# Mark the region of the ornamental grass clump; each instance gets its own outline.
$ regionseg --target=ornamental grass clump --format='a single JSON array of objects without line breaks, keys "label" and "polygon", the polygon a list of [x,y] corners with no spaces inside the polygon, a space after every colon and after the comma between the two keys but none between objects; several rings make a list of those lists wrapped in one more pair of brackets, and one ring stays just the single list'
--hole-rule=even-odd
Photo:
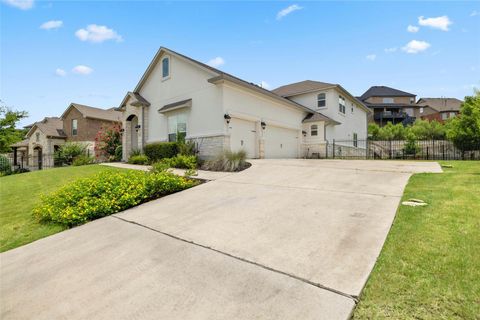
[{"label": "ornamental grass clump", "polygon": [[42,197],[41,202],[33,211],[34,216],[41,222],[52,222],[71,227],[127,209],[147,201],[192,187],[199,183],[167,172],[155,173],[148,173],[136,171],[117,172],[119,173],[105,172],[91,177],[81,179],[67,185],[55,192]]}]

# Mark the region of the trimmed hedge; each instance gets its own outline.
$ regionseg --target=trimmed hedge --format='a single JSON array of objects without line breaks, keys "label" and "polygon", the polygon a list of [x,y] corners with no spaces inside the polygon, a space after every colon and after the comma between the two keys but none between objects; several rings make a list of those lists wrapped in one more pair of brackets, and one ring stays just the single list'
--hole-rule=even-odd
[{"label": "trimmed hedge", "polygon": [[133,155],[128,159],[128,163],[131,164],[145,165],[146,164],[149,162],[149,158],[145,155],[142,154],[138,155]]},{"label": "trimmed hedge", "polygon": [[195,186],[199,183],[167,172],[151,173],[130,170],[123,172],[104,172],[91,177],[78,180],[63,187],[57,191],[42,197],[41,202],[33,211],[34,216],[41,222],[52,222],[71,227],[124,210],[150,200]]},{"label": "trimmed hedge", "polygon": [[178,144],[175,142],[163,142],[159,143],[151,143],[146,145],[144,149],[144,153],[149,159],[152,163],[160,160],[166,158],[171,158],[176,156],[178,152]]}]

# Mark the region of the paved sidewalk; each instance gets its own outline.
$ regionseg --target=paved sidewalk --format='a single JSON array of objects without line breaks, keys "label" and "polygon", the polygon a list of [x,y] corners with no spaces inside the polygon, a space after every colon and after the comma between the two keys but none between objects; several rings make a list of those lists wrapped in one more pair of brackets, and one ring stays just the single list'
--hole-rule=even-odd
[{"label": "paved sidewalk", "polygon": [[[197,170],[197,175],[191,177],[206,180],[212,181],[237,173],[229,172],[217,172],[213,171]],[[126,163],[116,162],[109,163],[101,163],[101,165],[114,167],[128,169],[138,170],[145,171],[149,171],[151,168],[151,166],[143,165],[135,165]],[[185,169],[178,169],[174,168],[170,170],[175,174],[180,175],[184,175],[186,171]]]}]

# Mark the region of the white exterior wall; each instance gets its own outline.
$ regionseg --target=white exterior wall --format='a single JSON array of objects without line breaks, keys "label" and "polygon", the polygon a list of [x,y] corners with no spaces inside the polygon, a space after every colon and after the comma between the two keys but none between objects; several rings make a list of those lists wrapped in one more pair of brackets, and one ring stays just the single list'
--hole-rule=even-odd
[{"label": "white exterior wall", "polygon": [[224,122],[221,104],[221,90],[215,85],[208,82],[207,80],[216,75],[211,72],[206,71],[176,56],[169,56],[170,60],[170,76],[166,80],[162,79],[162,71],[161,62],[162,56],[144,84],[139,92],[151,105],[145,109],[148,114],[148,128],[146,136],[146,143],[155,142],[168,141],[168,129],[167,116],[171,113],[161,114],[157,110],[168,104],[188,99],[192,99],[192,107],[176,111],[172,111],[172,113],[186,111],[187,115],[187,139],[192,138],[210,136],[216,136],[223,133],[224,129]]},{"label": "white exterior wall", "polygon": [[[308,93],[290,97],[290,99],[322,113],[332,119],[341,123],[338,125],[327,125],[326,130],[326,138],[330,143],[334,140],[353,140],[353,133],[357,133],[358,137],[358,140],[366,140],[368,135],[367,130],[367,122],[368,124],[367,113],[365,110],[358,106],[358,102],[355,102],[346,95],[340,92],[336,89],[332,88],[327,90]],[[326,107],[317,108],[317,95],[320,93],[326,93]],[[339,111],[338,100],[339,102],[339,94],[346,99],[346,113],[344,114]]]},{"label": "white exterior wall", "polygon": [[[223,88],[223,113],[227,113],[233,118],[251,121],[256,123],[256,150],[255,155],[250,157],[263,158],[265,154],[265,138],[268,134],[267,131],[272,127],[288,129],[292,131],[291,134],[296,134],[298,141],[296,154],[301,157],[302,127],[302,121],[307,114],[307,112],[297,108],[283,104],[263,95],[236,85],[229,83],[225,83],[221,85]],[[273,140],[267,143],[282,143],[280,135],[277,140],[272,136]],[[229,136],[231,129],[224,125],[226,135]],[[266,123],[266,129],[262,130],[260,124],[262,121]]]}]

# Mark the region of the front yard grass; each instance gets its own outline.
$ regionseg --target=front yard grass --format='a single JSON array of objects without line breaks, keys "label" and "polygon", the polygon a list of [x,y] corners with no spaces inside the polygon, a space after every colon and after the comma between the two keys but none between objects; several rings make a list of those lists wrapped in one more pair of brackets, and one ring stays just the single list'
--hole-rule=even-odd
[{"label": "front yard grass", "polygon": [[402,199],[417,198],[426,201],[429,205],[425,207],[414,207],[400,206],[396,218],[383,249],[354,313],[354,319],[480,319],[480,161],[448,161],[441,164],[451,164],[454,168],[444,168],[444,174],[416,174],[410,178]]},{"label": "front yard grass", "polygon": [[62,186],[79,178],[86,177],[105,171],[126,170],[98,165],[89,165],[85,166],[58,168],[1,177],[0,184],[0,252],[8,250],[31,242],[36,240],[61,231],[66,228],[55,224],[43,224],[38,222],[32,215],[32,209],[39,203],[41,194],[49,193],[58,189]]}]

